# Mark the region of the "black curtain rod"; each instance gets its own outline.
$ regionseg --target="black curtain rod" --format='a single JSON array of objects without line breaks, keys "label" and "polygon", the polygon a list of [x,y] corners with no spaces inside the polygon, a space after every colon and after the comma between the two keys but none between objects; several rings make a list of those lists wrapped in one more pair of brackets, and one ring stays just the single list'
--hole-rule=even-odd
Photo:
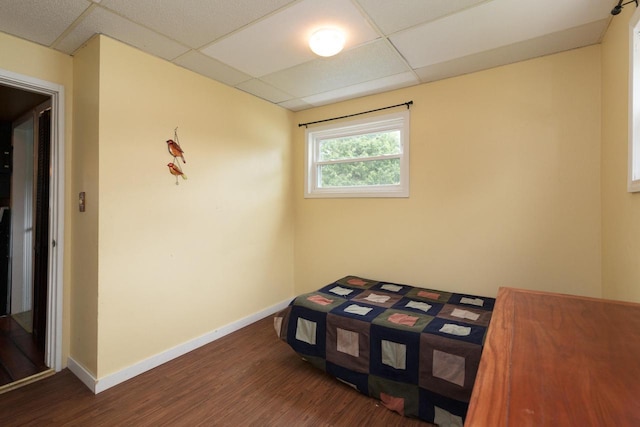
[{"label": "black curtain rod", "polygon": [[304,123],[301,123],[297,126],[301,127],[303,126],[307,127],[309,125],[330,121],[346,118],[352,117],[379,111],[399,107],[406,106],[408,110],[413,103],[412,99],[411,101],[395,105],[380,108],[353,114],[337,117],[316,121]]}]

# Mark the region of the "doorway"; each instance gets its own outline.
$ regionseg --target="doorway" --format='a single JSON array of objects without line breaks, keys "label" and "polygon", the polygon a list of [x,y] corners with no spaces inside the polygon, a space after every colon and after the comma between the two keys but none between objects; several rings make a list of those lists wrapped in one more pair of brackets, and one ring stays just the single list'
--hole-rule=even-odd
[{"label": "doorway", "polygon": [[[62,86],[0,69],[0,133],[6,133],[9,127],[9,147],[0,146],[0,210],[4,214],[0,221],[0,331],[9,333],[10,337],[0,335],[0,355],[13,344],[19,348],[23,356],[37,357],[36,368],[48,372],[59,371],[62,367],[62,270],[64,219],[64,143],[64,90]],[[28,376],[29,370],[18,367],[10,377],[14,385],[18,375]],[[0,392],[6,389],[0,379]]]},{"label": "doorway", "polygon": [[[48,155],[51,143],[50,130],[50,118],[51,102],[48,96],[2,87],[0,93],[4,102],[13,100],[13,104],[5,104],[2,111],[2,130],[0,134],[0,292],[2,296],[0,303],[1,328],[0,347],[0,386],[18,381],[49,369],[44,363],[46,320],[46,279],[48,267],[46,257],[48,245],[49,183],[50,159]],[[23,113],[17,118],[12,117],[19,111]],[[29,111],[22,111],[28,105]]]}]

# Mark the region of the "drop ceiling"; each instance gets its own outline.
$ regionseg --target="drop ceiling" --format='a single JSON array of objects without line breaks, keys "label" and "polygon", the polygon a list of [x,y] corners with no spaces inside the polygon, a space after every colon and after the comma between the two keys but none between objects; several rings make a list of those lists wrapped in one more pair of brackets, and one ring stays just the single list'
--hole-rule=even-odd
[{"label": "drop ceiling", "polygon": [[[613,0],[250,0],[0,0],[0,31],[41,44],[71,55],[96,33],[101,33],[168,61],[291,110],[296,111],[362,96],[433,81],[549,54],[599,43],[611,19],[610,11],[618,2]],[[324,26],[338,26],[348,34],[345,50],[331,58],[316,57],[308,48],[307,40],[312,31]]]}]

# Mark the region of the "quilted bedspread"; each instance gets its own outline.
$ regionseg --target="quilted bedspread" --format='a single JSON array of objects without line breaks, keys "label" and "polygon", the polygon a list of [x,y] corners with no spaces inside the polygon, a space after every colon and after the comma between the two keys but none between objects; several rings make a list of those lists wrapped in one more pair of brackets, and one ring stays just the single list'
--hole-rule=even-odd
[{"label": "quilted bedspread", "polygon": [[307,361],[365,394],[378,399],[387,407],[406,416],[415,417],[443,426],[462,426],[464,421],[495,299],[415,287],[408,285],[376,281],[353,276],[347,276],[314,292],[298,296],[288,307],[275,316],[274,323],[277,334]]}]

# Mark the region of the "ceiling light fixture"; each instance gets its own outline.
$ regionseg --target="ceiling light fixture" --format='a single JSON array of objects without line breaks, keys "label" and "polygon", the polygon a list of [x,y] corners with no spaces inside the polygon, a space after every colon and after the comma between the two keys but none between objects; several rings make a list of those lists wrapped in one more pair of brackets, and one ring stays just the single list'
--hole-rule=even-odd
[{"label": "ceiling light fixture", "polygon": [[309,46],[312,51],[319,56],[328,57],[335,55],[343,49],[345,42],[345,36],[341,31],[334,28],[323,28],[314,32],[309,39]]}]

